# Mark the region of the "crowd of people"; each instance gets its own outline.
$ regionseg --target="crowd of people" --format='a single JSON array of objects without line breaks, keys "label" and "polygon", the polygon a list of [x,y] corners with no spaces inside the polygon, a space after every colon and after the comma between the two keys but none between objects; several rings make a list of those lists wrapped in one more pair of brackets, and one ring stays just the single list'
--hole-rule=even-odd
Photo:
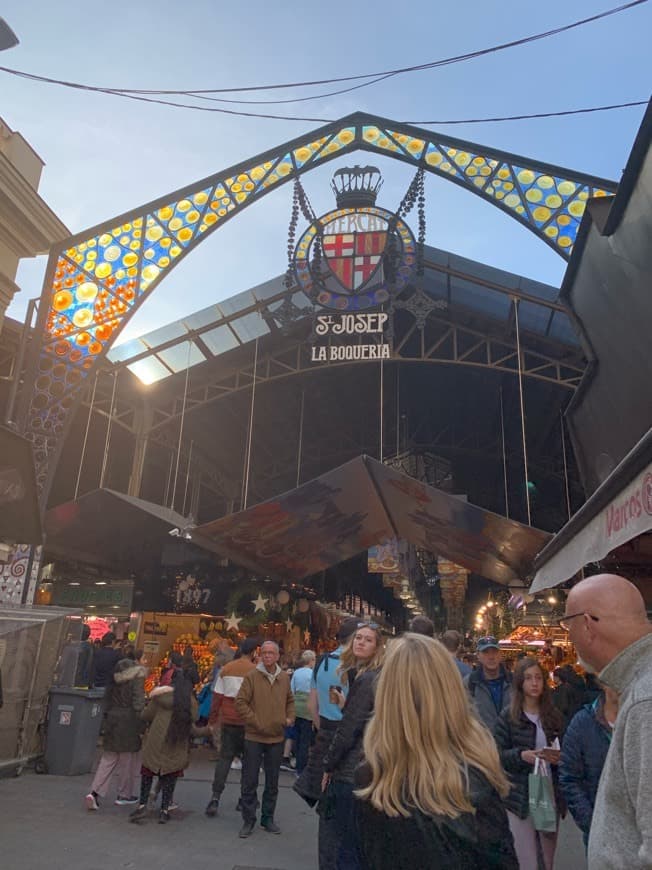
[{"label": "crowd of people", "polygon": [[[219,749],[206,817],[217,817],[231,764],[241,758],[241,838],[253,836],[258,818],[264,832],[281,834],[276,808],[281,767],[288,762],[288,739],[293,738],[296,762],[295,791],[319,812],[318,856],[320,870],[398,870],[419,867],[552,869],[559,822],[568,810],[583,834],[591,870],[652,868],[652,731],[652,631],[641,594],[623,577],[601,575],[585,579],[571,589],[561,622],[585,670],[597,675],[600,683],[587,685],[573,668],[560,667],[550,674],[540,659],[523,654],[511,670],[505,667],[498,641],[489,635],[476,641],[477,666],[473,667],[460,659],[460,635],[450,631],[435,640],[432,622],[419,616],[402,636],[387,640],[379,624],[347,618],[340,624],[337,649],[318,658],[307,650],[292,675],[279,664],[280,650],[274,641],[245,640],[235,658],[216,667],[203,718],[194,694],[192,662],[175,657],[145,703],[143,670],[136,650],[115,662],[107,687],[103,753],[86,801],[96,811],[114,774],[118,775],[118,803],[137,803],[130,820],[145,819],[154,778],[161,794],[159,822],[169,821],[176,782],[189,763],[191,737],[215,733]],[[265,786],[259,803],[258,788],[261,765]]]}]

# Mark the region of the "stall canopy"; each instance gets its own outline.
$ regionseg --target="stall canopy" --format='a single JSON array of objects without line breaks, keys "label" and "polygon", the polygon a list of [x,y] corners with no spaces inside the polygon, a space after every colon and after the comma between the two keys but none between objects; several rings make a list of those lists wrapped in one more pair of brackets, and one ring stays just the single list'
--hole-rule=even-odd
[{"label": "stall canopy", "polygon": [[48,556],[94,563],[99,559],[108,567],[134,570],[158,555],[169,538],[170,531],[185,525],[188,521],[179,514],[165,507],[108,489],[99,489],[86,494],[75,501],[67,502],[49,510],[45,516],[46,550]]},{"label": "stall canopy", "polygon": [[534,564],[535,574],[530,593],[552,587],[569,579],[588,563],[599,561],[613,550],[645,532],[652,530],[652,428],[638,443],[582,507],[545,547],[537,557]]},{"label": "stall canopy", "polygon": [[33,457],[31,443],[8,428],[0,426],[0,541],[27,544],[41,544],[42,534]]},{"label": "stall canopy", "polygon": [[288,493],[245,510],[189,530],[193,543],[228,557],[256,572],[285,579],[299,580],[343,561],[388,538],[397,537],[449,559],[473,572],[505,585],[512,583],[520,585],[531,570],[533,559],[551,537],[548,533],[522,525],[468,503],[460,498],[424,484],[367,456],[360,456]]}]

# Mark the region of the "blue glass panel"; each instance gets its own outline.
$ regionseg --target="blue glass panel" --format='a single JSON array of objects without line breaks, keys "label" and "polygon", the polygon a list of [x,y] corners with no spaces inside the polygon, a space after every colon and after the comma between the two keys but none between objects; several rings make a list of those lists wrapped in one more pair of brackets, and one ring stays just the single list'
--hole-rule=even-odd
[{"label": "blue glass panel", "polygon": [[522,329],[543,334],[546,332],[550,318],[551,313],[550,309],[533,303],[520,301],[518,308],[519,324]]}]

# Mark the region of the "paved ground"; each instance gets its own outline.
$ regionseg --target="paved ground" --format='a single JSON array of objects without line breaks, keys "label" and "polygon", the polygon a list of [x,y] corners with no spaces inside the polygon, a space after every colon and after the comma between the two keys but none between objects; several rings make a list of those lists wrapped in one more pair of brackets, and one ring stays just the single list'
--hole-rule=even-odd
[{"label": "paved ground", "polygon": [[[11,870],[152,870],[211,870],[316,870],[317,817],[291,789],[293,775],[281,772],[281,793],[276,817],[283,830],[282,836],[271,835],[259,828],[249,840],[240,840],[237,835],[242,820],[235,810],[239,789],[239,773],[232,771],[223,799],[221,815],[214,819],[205,818],[203,811],[209,797],[213,766],[208,761],[208,752],[198,749],[193,752],[193,762],[174,794],[181,807],[167,826],[158,825],[155,817],[137,825],[126,823],[131,807],[113,807],[112,795],[99,812],[91,813],[84,808],[83,799],[90,782],[90,776],[74,777],[38,776],[27,770],[18,778],[0,779],[0,867]],[[555,870],[583,870],[586,866],[581,839],[573,823],[566,820],[562,827]],[[416,863],[415,870],[427,870]]]}]

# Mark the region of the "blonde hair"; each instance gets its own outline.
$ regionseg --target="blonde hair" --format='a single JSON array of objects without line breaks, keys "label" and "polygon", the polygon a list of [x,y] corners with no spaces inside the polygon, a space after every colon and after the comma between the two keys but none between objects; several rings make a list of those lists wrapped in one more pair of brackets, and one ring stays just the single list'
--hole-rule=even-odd
[{"label": "blonde hair", "polygon": [[364,754],[371,770],[371,784],[355,793],[389,817],[410,816],[414,808],[428,816],[442,815],[454,818],[465,812],[475,812],[469,796],[468,768],[473,767],[483,775],[502,797],[508,794],[509,784],[501,765],[493,737],[473,714],[468,696],[453,658],[440,642],[422,635],[408,633],[391,643],[378,681],[374,713],[364,736]]},{"label": "blonde hair", "polygon": [[[340,674],[342,684],[345,684],[347,680],[347,674],[350,669],[357,668],[357,676],[367,670],[375,670],[380,668],[383,662],[385,651],[384,639],[380,627],[373,623],[360,622],[354,633],[352,634],[340,656],[340,661],[337,670]],[[357,633],[362,629],[368,629],[374,632],[376,639],[376,649],[373,656],[367,661],[359,664],[353,652],[353,646]]]}]

